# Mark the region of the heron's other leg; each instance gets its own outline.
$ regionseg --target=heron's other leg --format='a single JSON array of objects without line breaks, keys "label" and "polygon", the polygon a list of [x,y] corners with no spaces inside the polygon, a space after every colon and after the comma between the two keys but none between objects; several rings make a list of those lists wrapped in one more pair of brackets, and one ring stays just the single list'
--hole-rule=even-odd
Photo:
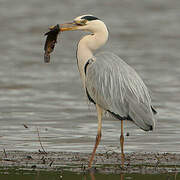
[{"label": "heron's other leg", "polygon": [[121,134],[120,138],[121,152],[121,159],[122,169],[124,166],[124,142],[123,129],[123,120],[121,120]]},{"label": "heron's other leg", "polygon": [[96,139],[95,145],[88,165],[89,169],[92,165],[92,162],[94,158],[96,150],[98,146],[101,139],[101,134],[102,120],[102,114],[103,110],[100,106],[96,104],[97,113],[98,119],[98,129]]}]

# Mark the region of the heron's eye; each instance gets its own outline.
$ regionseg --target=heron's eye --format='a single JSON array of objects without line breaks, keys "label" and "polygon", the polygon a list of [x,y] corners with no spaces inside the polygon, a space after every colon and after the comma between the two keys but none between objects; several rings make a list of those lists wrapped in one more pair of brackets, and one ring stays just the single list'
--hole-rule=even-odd
[{"label": "heron's eye", "polygon": [[77,21],[79,20],[75,21],[76,24],[82,26],[86,25],[87,20],[83,19],[85,20],[81,20]]}]

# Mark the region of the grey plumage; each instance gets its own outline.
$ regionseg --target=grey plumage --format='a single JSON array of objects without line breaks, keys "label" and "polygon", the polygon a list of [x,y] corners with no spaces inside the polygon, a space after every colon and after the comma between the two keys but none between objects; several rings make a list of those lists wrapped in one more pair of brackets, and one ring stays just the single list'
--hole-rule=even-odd
[{"label": "grey plumage", "polygon": [[95,103],[99,105],[105,110],[111,112],[116,115],[120,117],[129,117],[137,126],[146,131],[151,130],[155,125],[155,120],[153,116],[153,111],[151,107],[151,100],[146,86],[142,80],[133,68],[132,68],[125,62],[120,58],[114,54],[108,52],[104,52],[98,54],[94,57],[95,61],[90,61],[87,67],[85,86],[89,95]]}]

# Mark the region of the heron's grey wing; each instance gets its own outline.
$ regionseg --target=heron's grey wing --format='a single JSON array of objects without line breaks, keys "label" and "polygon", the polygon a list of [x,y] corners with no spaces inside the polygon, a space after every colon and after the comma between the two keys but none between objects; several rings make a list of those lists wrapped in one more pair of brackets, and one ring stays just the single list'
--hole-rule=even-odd
[{"label": "heron's grey wing", "polygon": [[89,95],[92,100],[106,110],[111,112],[122,117],[131,117],[135,124],[141,128],[145,130],[149,130],[153,128],[155,124],[155,119],[154,121],[153,113],[151,107],[151,100],[147,88],[137,73],[126,63],[120,58],[114,54],[105,52],[100,54],[96,55],[94,62],[89,64],[87,68],[86,77],[86,88]]}]

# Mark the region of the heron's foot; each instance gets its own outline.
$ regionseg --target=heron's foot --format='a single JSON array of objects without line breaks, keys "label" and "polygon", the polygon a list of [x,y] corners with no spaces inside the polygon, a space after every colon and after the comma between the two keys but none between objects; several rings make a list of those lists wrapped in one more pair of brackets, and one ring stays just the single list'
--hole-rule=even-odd
[{"label": "heron's foot", "polygon": [[120,164],[120,168],[123,169],[124,169],[125,156],[124,152],[121,152],[120,157],[121,155]]},{"label": "heron's foot", "polygon": [[92,173],[93,174],[98,172],[99,171],[95,168],[97,167],[89,167],[85,170],[89,173]]},{"label": "heron's foot", "polygon": [[125,170],[126,169],[124,165],[122,166],[121,164],[120,168],[121,170]]},{"label": "heron's foot", "polygon": [[84,171],[82,172],[86,174],[87,173],[93,173],[91,174],[97,173],[98,169],[97,171],[96,167],[91,167],[93,166],[90,167],[82,165],[81,170]]}]

